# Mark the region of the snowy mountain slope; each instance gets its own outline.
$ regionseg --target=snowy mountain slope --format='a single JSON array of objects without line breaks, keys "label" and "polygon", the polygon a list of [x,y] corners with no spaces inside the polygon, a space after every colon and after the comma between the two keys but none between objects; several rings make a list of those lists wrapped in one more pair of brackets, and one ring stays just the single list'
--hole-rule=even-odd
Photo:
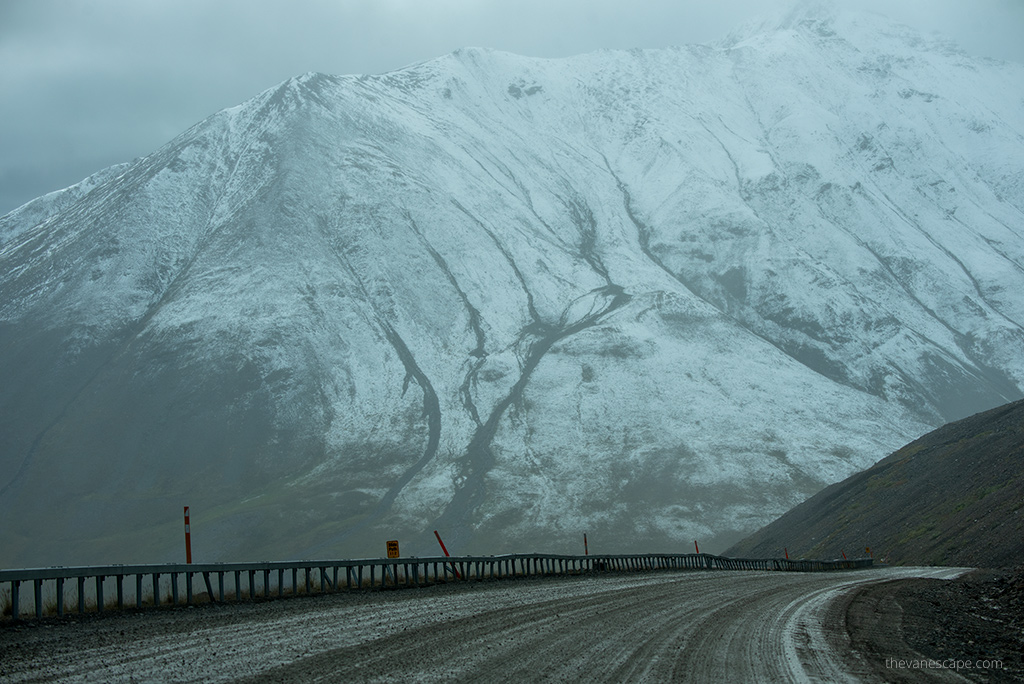
[{"label": "snowy mountain slope", "polygon": [[802,14],[708,45],[541,60],[472,48],[379,77],[304,74],[199,124],[157,152],[62,197],[0,218],[0,444],[0,514],[18,523],[4,531],[0,565],[176,558],[180,505],[191,505],[198,558],[251,558],[379,555],[381,539],[400,538],[405,553],[432,554],[435,528],[460,552],[574,549],[585,530],[607,550],[668,548],[699,538],[719,550],[828,483],[841,479],[941,422],[1020,397],[1024,371],[1024,98],[1024,66],[976,59],[875,16]]}]

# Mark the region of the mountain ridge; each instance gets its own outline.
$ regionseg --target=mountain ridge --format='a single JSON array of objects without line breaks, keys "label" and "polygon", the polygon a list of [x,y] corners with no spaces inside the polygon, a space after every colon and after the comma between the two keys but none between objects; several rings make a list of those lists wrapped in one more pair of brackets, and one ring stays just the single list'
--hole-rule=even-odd
[{"label": "mountain ridge", "polygon": [[[129,536],[147,559],[171,552],[176,503],[191,492],[195,522],[204,509],[224,553],[362,553],[387,529],[419,537],[433,523],[465,550],[492,539],[560,548],[590,528],[617,544],[673,544],[700,536],[715,548],[949,417],[1019,397],[1024,370],[1023,242],[1018,228],[1024,207],[1024,107],[999,94],[1024,68],[939,52],[899,27],[887,43],[843,19],[806,23],[735,47],[603,52],[560,60],[538,60],[473,48],[376,77],[304,74],[204,121],[66,205],[0,217],[0,368],[12,380],[0,394],[0,453],[11,478],[0,484],[0,512],[69,530],[49,551],[33,550],[28,532],[11,533],[9,558],[55,558],[81,534],[72,523],[87,512]],[[65,504],[39,503],[49,489],[62,492]],[[124,533],[125,518],[150,521]]]}]

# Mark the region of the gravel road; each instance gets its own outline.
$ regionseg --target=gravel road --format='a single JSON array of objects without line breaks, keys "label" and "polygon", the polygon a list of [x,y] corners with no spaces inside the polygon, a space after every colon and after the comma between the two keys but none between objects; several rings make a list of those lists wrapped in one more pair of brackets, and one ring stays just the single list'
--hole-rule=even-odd
[{"label": "gravel road", "polygon": [[913,577],[953,578],[963,571],[949,568],[879,568],[861,571],[829,573],[737,572],[680,572],[482,582],[393,591],[327,595],[229,605],[215,605],[34,622],[0,628],[0,682],[227,681],[594,681],[810,682],[879,681],[876,666],[850,650],[842,598],[868,584]]}]

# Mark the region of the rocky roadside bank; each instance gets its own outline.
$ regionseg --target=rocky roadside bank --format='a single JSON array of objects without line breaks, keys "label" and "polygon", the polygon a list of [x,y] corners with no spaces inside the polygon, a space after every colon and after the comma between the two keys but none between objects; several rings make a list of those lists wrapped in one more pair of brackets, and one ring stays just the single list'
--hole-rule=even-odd
[{"label": "rocky roadside bank", "polygon": [[[849,599],[846,611],[846,627],[852,646],[864,664],[885,681],[897,682],[950,681],[997,682],[1024,682],[1024,566],[997,570],[978,570],[951,581],[919,579],[894,581],[862,588]],[[919,667],[922,660],[932,661],[932,667]],[[959,663],[959,668],[950,668],[951,660]]]}]

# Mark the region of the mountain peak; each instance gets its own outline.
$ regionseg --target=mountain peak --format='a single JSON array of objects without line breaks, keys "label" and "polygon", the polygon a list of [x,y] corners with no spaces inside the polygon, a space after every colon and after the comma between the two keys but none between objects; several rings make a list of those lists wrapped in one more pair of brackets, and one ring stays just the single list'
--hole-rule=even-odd
[{"label": "mountain peak", "polygon": [[778,13],[774,22],[777,28],[794,28],[799,25],[809,22],[831,22],[844,11],[834,3],[828,0],[801,0],[782,10]]},{"label": "mountain peak", "polygon": [[918,37],[918,32],[883,15],[872,11],[847,9],[827,0],[799,0],[793,4],[755,18],[739,27],[718,44],[728,47],[735,46],[749,40],[775,37],[780,34],[795,33],[807,34],[819,39],[840,38],[860,43],[866,41],[885,43],[877,39],[885,35],[894,35],[904,38],[908,33]]}]

